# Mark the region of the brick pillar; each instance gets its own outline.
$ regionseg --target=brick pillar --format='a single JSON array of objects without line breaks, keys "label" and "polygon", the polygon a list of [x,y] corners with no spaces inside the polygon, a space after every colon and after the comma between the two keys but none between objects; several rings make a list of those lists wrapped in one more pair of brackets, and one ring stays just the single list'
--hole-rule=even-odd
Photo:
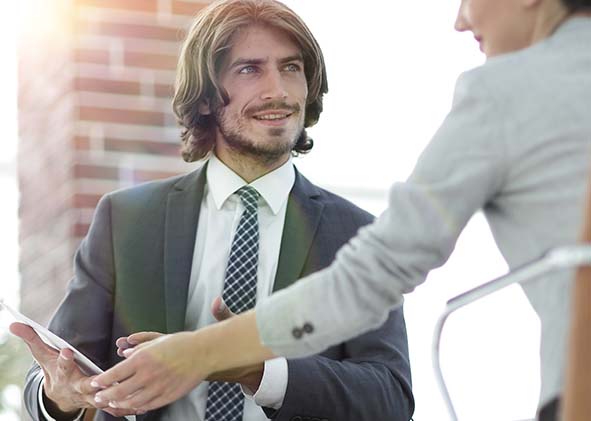
[{"label": "brick pillar", "polygon": [[192,17],[207,1],[147,0],[55,0],[36,2],[36,14],[29,14],[19,50],[19,141],[18,172],[20,191],[20,236],[21,306],[24,312],[40,322],[46,322],[62,297],[65,285],[72,275],[72,259],[79,242],[86,233],[98,200],[106,192],[145,181],[185,172],[193,168],[183,162],[179,152],[179,133],[171,108],[171,96],[177,58],[181,42]]}]

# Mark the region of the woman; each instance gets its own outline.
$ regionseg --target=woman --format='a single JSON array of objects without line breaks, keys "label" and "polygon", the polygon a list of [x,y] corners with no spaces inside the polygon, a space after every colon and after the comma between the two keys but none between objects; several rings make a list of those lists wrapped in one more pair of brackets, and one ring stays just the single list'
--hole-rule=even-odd
[{"label": "woman", "polygon": [[[591,94],[591,0],[462,0],[455,29],[472,32],[488,59],[485,65],[461,75],[457,83],[452,110],[421,157],[407,182],[392,186],[387,212],[344,247],[331,267],[258,304],[256,310],[199,331],[169,335],[128,352],[129,359],[95,379],[100,386],[120,383],[98,393],[100,398],[112,401],[114,406],[148,409],[159,407],[179,397],[214,372],[250,364],[278,355],[291,357],[308,355],[381,324],[388,311],[402,302],[403,296],[423,281],[430,270],[446,262],[463,227],[474,213],[483,208],[497,243],[511,269],[533,259],[555,246],[575,242],[580,228],[591,145],[591,120],[588,116],[588,104]],[[541,400],[542,406],[559,393],[562,386],[570,288],[569,274],[560,274],[523,287],[542,322],[542,383]]]}]

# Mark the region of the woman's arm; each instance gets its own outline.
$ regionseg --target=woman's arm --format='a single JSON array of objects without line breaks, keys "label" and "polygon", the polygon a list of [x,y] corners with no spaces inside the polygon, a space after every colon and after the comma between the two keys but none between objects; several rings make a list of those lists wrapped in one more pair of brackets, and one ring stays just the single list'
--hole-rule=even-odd
[{"label": "woman's arm", "polygon": [[100,402],[107,403],[114,408],[133,408],[144,411],[155,409],[180,398],[213,373],[233,368],[251,365],[274,357],[273,353],[261,344],[256,323],[255,311],[251,310],[233,318],[193,332],[182,332],[165,336],[138,346],[129,358],[104,373],[96,378],[97,387],[106,388],[95,395]]}]

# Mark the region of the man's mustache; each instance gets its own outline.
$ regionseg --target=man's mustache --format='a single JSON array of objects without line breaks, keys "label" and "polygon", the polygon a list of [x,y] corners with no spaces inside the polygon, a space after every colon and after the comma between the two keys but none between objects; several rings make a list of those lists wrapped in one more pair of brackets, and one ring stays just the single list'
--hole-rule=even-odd
[{"label": "man's mustache", "polygon": [[245,112],[247,116],[251,116],[257,113],[269,111],[279,110],[288,111],[294,113],[298,112],[302,109],[299,104],[289,104],[283,101],[275,101],[269,102],[260,105],[249,107]]}]

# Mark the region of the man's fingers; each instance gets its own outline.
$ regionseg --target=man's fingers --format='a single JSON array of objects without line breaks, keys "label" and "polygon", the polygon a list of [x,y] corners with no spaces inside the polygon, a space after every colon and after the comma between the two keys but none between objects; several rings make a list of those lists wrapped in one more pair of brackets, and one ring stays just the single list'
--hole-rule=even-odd
[{"label": "man's fingers", "polygon": [[127,341],[127,337],[121,337],[116,340],[116,345],[118,348],[125,349],[129,348],[132,345]]},{"label": "man's fingers", "polygon": [[117,355],[121,357],[125,357],[124,353],[123,352],[133,346],[128,342],[127,337],[121,337],[116,340],[117,351]]},{"label": "man's fingers", "polygon": [[59,351],[57,351],[45,343],[30,326],[20,323],[12,323],[10,326],[10,332],[25,341],[34,357],[38,362],[42,364],[57,357]]},{"label": "man's fingers", "polygon": [[154,332],[138,332],[133,334],[126,337],[121,337],[116,340],[117,350],[117,355],[126,358],[130,356],[130,353],[136,346],[155,339],[163,335],[162,333]]},{"label": "man's fingers", "polygon": [[225,303],[221,296],[217,296],[212,303],[211,310],[213,315],[217,321],[222,321],[230,318],[234,316],[235,314],[231,312],[227,305]]},{"label": "man's fingers", "polygon": [[64,349],[59,352],[59,356],[57,360],[57,370],[58,376],[64,379],[68,379],[76,367],[75,363],[73,358],[74,356],[72,351],[68,349]]}]

